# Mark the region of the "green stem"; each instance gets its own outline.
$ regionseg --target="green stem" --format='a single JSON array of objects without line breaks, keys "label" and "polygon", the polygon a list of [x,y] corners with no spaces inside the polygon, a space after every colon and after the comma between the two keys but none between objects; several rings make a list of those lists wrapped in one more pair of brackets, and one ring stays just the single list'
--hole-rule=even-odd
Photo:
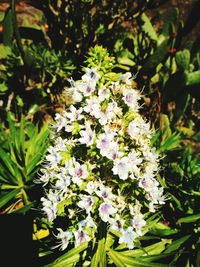
[{"label": "green stem", "polygon": [[2,184],[0,187],[1,191],[2,190],[15,189],[20,187],[17,185],[16,186],[7,184]]},{"label": "green stem", "polygon": [[27,194],[24,189],[21,189],[21,190],[24,200],[25,205],[31,204],[30,203],[30,202],[28,198]]},{"label": "green stem", "polygon": [[15,4],[15,0],[11,0],[11,5],[12,19],[14,32],[16,40],[17,45],[23,61],[24,65],[26,65],[25,54],[22,44],[20,34],[17,23],[16,10]]}]

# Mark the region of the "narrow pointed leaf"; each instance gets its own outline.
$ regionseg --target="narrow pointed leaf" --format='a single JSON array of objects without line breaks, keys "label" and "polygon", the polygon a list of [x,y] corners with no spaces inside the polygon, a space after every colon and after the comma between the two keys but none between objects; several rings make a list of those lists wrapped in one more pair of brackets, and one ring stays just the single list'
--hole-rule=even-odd
[{"label": "narrow pointed leaf", "polygon": [[5,194],[0,197],[0,208],[1,208],[5,205],[12,199],[20,192],[20,189],[15,189],[9,192],[10,193]]}]

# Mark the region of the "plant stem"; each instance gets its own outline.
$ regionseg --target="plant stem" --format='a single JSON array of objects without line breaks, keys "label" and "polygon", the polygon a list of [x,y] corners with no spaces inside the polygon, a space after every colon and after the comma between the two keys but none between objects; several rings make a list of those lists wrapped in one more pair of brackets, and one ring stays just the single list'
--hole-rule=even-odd
[{"label": "plant stem", "polygon": [[16,10],[15,4],[15,0],[11,0],[11,9],[12,15],[13,27],[16,40],[17,45],[23,61],[24,65],[26,65],[25,54],[22,44],[20,34],[17,23]]},{"label": "plant stem", "polygon": [[27,194],[23,188],[21,191],[22,192],[25,205],[30,204]]}]

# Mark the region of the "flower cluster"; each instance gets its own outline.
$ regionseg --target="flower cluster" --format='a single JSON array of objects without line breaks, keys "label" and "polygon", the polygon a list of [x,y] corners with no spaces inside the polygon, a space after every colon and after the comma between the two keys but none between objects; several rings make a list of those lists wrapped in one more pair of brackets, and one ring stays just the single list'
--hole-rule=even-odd
[{"label": "flower cluster", "polygon": [[149,123],[143,119],[139,112],[139,101],[141,96],[138,90],[134,89],[132,85],[133,79],[131,73],[126,73],[120,76],[114,81],[101,82],[101,77],[96,68],[86,68],[85,73],[79,81],[70,80],[70,92],[73,98],[73,104],[60,114],[56,114],[55,122],[52,126],[53,132],[53,145],[49,147],[44,166],[41,172],[40,181],[44,184],[45,196],[41,199],[42,209],[51,223],[59,216],[64,216],[66,220],[66,227],[57,229],[57,237],[60,241],[59,245],[62,250],[66,249],[70,241],[74,242],[76,246],[93,238],[98,228],[100,221],[107,224],[108,231],[116,231],[120,234],[119,243],[125,243],[130,249],[134,247],[134,239],[142,235],[143,228],[146,224],[145,217],[145,212],[154,212],[159,205],[164,204],[163,188],[159,184],[156,178],[159,168],[159,157],[151,143],[152,130]]}]

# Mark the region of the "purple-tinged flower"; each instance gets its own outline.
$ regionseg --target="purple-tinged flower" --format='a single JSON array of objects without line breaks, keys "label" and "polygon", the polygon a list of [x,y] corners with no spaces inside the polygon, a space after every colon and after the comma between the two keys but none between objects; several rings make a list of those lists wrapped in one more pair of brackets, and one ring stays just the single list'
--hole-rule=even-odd
[{"label": "purple-tinged flower", "polygon": [[94,68],[85,68],[85,73],[82,77],[82,81],[88,82],[92,82],[96,84],[100,78],[101,77],[98,72],[97,68],[93,67]]},{"label": "purple-tinged flower", "polygon": [[138,103],[139,95],[138,97],[138,92],[136,90],[132,89],[126,89],[124,90],[123,91],[123,98],[122,98],[125,104],[131,108],[131,110],[137,111],[139,107]]},{"label": "purple-tinged flower", "polygon": [[100,150],[100,152],[102,156],[106,156],[110,148],[111,144],[113,140],[113,136],[114,135],[103,133],[99,135],[97,140],[96,143],[97,148],[101,149]]},{"label": "purple-tinged flower", "polygon": [[102,221],[107,222],[109,221],[110,217],[110,215],[112,215],[116,213],[117,211],[109,202],[105,202],[101,204],[98,210],[99,210],[99,215],[102,220]]},{"label": "purple-tinged flower", "polygon": [[132,223],[132,226],[135,230],[138,235],[142,235],[142,231],[141,231],[143,227],[144,226],[146,225],[146,221],[143,219],[143,215],[141,214],[136,214],[132,220],[131,225]]},{"label": "purple-tinged flower", "polygon": [[79,162],[75,162],[74,165],[73,167],[73,165],[69,165],[69,170],[68,168],[69,173],[72,177],[72,181],[79,186],[82,184],[82,179],[85,179],[88,175],[87,166],[84,164],[81,165]]},{"label": "purple-tinged flower", "polygon": [[80,229],[74,232],[75,240],[75,247],[77,247],[83,243],[86,242],[90,241],[91,239],[88,234],[87,231],[84,230],[80,228]]},{"label": "purple-tinged flower", "polygon": [[123,158],[115,160],[114,163],[114,165],[112,169],[113,173],[113,174],[118,175],[121,180],[125,180],[128,179],[130,169],[130,165],[128,157],[123,157]]},{"label": "purple-tinged flower", "polygon": [[85,195],[81,195],[80,197],[81,199],[77,204],[81,209],[85,209],[86,211],[86,213],[90,213],[92,209],[94,203],[94,199],[90,196]]},{"label": "purple-tinged flower", "polygon": [[83,118],[83,114],[82,113],[83,109],[82,108],[76,109],[76,107],[72,105],[69,107],[69,112],[65,112],[64,116],[65,114],[65,118],[66,117],[71,121],[69,122],[77,121],[81,120]]},{"label": "purple-tinged flower", "polygon": [[106,199],[113,200],[115,197],[115,195],[113,195],[112,190],[111,188],[107,188],[102,185],[100,185],[99,188],[100,189],[95,191],[97,196],[98,196],[104,199],[104,200]]}]

